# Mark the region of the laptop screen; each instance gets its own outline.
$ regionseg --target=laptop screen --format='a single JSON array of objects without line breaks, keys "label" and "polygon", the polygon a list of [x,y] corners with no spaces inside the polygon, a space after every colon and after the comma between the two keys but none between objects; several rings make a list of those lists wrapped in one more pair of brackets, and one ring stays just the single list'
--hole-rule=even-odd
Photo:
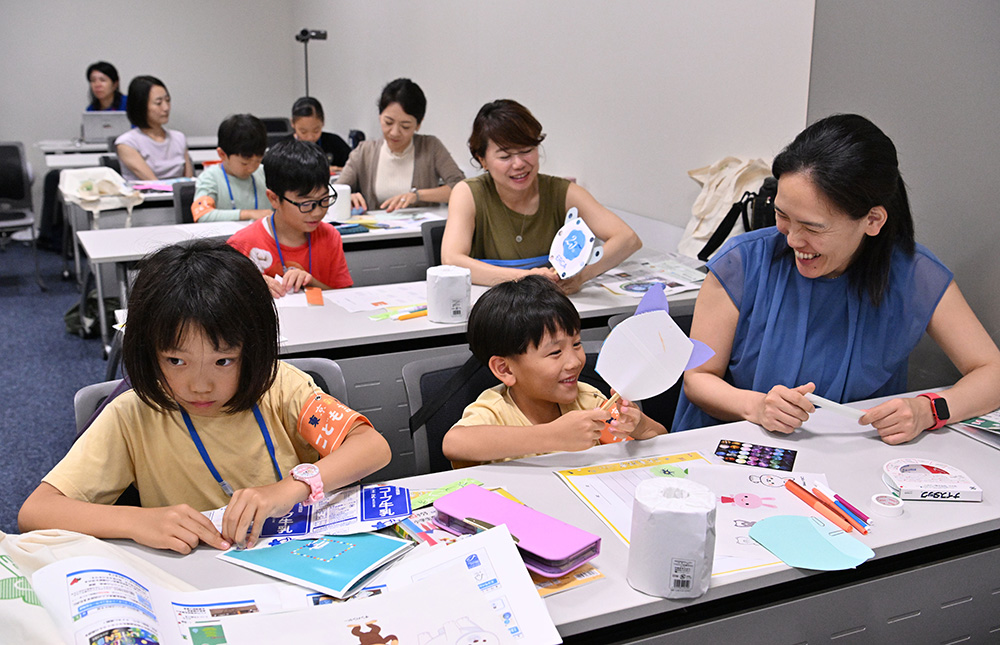
[{"label": "laptop screen", "polygon": [[84,112],[82,116],[81,135],[85,143],[106,143],[110,137],[117,137],[132,128],[125,111],[94,111],[92,112]]}]

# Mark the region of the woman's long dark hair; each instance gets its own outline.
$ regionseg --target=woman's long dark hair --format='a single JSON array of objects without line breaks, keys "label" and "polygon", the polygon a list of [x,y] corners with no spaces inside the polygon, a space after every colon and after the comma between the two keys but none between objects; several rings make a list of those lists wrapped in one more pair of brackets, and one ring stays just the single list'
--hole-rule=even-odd
[{"label": "woman's long dark hair", "polygon": [[915,251],[914,226],[905,186],[899,171],[896,149],[890,138],[868,119],[854,114],[838,114],[820,120],[806,128],[773,160],[772,173],[777,178],[786,173],[801,173],[809,177],[818,189],[840,210],[853,219],[858,220],[866,216],[875,206],[885,207],[887,219],[878,235],[865,237],[856,257],[848,269],[849,278],[861,296],[867,295],[876,307],[880,304],[888,286],[891,256],[897,246],[911,256]]}]

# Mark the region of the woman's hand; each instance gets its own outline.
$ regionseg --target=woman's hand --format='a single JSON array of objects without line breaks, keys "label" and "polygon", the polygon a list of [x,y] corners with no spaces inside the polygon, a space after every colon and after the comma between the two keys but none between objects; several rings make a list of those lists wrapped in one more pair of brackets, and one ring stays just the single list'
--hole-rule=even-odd
[{"label": "woman's hand", "polygon": [[407,192],[392,197],[384,201],[379,207],[389,212],[392,212],[397,209],[406,208],[414,204],[418,201],[416,192]]},{"label": "woman's hand", "polygon": [[569,295],[576,293],[580,290],[585,282],[584,274],[580,272],[566,279],[556,279],[556,284],[564,294]]},{"label": "woman's hand", "polygon": [[138,509],[141,513],[142,521],[134,522],[131,537],[135,542],[158,549],[169,549],[182,554],[190,553],[201,541],[220,550],[228,549],[232,541],[226,541],[206,516],[186,504],[172,506]]},{"label": "woman's hand", "polygon": [[813,392],[815,388],[815,384],[811,382],[791,389],[781,385],[774,386],[761,400],[757,410],[756,419],[750,419],[770,431],[789,434],[802,425],[815,410],[815,406],[805,398],[805,394]]},{"label": "woman's hand", "polygon": [[351,198],[351,203],[352,211],[356,210],[360,210],[360,212],[367,212],[367,205],[365,199],[361,193],[351,193],[350,200]]},{"label": "woman's hand", "polygon": [[288,477],[274,484],[235,491],[230,502],[227,506],[222,521],[222,538],[241,548],[252,548],[258,539],[265,520],[272,517],[281,517],[288,513],[295,505],[308,497],[308,487],[303,483]]},{"label": "woman's hand", "polygon": [[866,411],[859,421],[860,424],[870,424],[876,429],[884,442],[891,445],[895,445],[905,443],[915,438],[925,429],[934,425],[934,419],[930,409],[930,401],[923,396],[913,398],[896,398],[874,407]]}]

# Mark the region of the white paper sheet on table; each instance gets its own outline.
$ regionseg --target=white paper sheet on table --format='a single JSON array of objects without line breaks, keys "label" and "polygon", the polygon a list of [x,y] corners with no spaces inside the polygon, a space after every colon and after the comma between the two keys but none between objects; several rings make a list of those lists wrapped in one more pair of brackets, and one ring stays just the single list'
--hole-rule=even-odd
[{"label": "white paper sheet on table", "polygon": [[458,564],[462,574],[476,584],[482,596],[496,611],[512,634],[531,643],[559,643],[560,639],[543,601],[539,595],[505,525],[501,525],[446,546],[415,551],[397,563],[380,577],[379,582],[385,585],[390,595],[397,589],[415,584],[438,571]]},{"label": "white paper sheet on table", "polygon": [[325,300],[340,306],[351,313],[370,311],[389,306],[400,306],[426,303],[427,299],[425,282],[412,282],[409,283],[390,284],[356,288],[331,290],[324,293]]},{"label": "white paper sheet on table", "polygon": [[827,484],[824,474],[789,472],[735,465],[714,465],[697,452],[682,454],[631,460],[588,467],[563,470],[556,473],[570,488],[623,542],[628,543],[635,489],[639,482],[657,476],[682,476],[707,486],[717,495],[716,542],[713,576],[780,564],[780,560],[750,538],[749,530],[758,520],[775,515],[813,515],[814,511],[784,488],[784,480],[793,477],[801,485],[811,488],[815,480]]},{"label": "white paper sheet on table", "polygon": [[230,643],[334,643],[393,642],[426,645],[452,645],[458,643],[523,643],[507,632],[493,610],[476,591],[475,585],[459,571],[450,568],[413,585],[341,604],[327,605],[306,610],[272,615],[254,614],[223,618],[222,624]]}]

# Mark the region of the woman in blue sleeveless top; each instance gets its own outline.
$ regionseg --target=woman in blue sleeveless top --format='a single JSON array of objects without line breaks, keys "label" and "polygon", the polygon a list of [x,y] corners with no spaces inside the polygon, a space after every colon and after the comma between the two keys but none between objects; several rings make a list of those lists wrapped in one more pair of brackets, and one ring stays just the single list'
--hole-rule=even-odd
[{"label": "woman in blue sleeveless top", "polygon": [[845,402],[906,392],[908,356],[925,332],[934,339],[964,376],[951,388],[938,394],[893,399],[868,410],[859,423],[873,425],[886,443],[900,444],[947,422],[983,414],[1000,406],[1000,352],[960,292],[951,273],[928,249],[914,242],[914,226],[893,143],[878,127],[859,115],[834,115],[809,126],[773,160],[772,172],[779,182],[775,204],[776,226],[733,238],[709,263],[710,272],[699,294],[690,334],[716,350],[715,358],[685,374],[684,387],[674,421],[674,431],[745,419],[777,432],[792,433],[816,409],[804,396],[811,392],[835,401]]}]

